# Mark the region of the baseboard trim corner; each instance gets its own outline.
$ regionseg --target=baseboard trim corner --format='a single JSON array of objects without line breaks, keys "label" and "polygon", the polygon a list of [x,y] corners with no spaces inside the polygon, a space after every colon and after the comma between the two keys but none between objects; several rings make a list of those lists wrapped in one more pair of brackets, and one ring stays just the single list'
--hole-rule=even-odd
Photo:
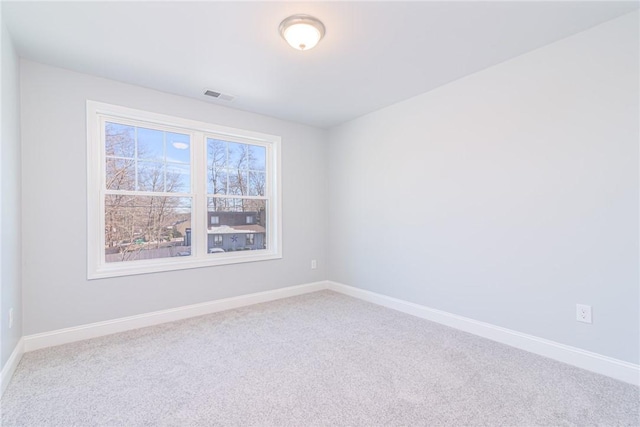
[{"label": "baseboard trim corner", "polygon": [[22,337],[18,342],[6,363],[2,368],[0,375],[0,398],[4,393],[11,380],[16,369],[24,353],[24,340]]},{"label": "baseboard trim corner", "polygon": [[538,337],[439,310],[336,282],[328,281],[328,289],[369,302],[432,321],[460,330],[568,364],[638,386],[640,386],[640,365],[631,363]]},{"label": "baseboard trim corner", "polygon": [[24,336],[24,353],[40,349],[84,340],[126,331],[218,312],[271,301],[327,289],[329,283],[325,281],[311,283],[293,286],[217,300],[121,318],[93,323],[36,334]]}]

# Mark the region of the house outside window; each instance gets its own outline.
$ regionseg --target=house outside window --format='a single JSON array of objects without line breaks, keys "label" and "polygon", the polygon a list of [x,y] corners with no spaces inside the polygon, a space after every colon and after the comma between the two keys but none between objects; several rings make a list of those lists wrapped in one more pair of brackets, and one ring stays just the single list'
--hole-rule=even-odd
[{"label": "house outside window", "polygon": [[[87,100],[88,143],[88,254],[88,275],[90,279],[281,258],[280,181],[280,137],[273,136],[95,102]],[[231,236],[254,234],[253,241],[259,244],[260,251],[245,252],[248,237],[242,240]]]}]

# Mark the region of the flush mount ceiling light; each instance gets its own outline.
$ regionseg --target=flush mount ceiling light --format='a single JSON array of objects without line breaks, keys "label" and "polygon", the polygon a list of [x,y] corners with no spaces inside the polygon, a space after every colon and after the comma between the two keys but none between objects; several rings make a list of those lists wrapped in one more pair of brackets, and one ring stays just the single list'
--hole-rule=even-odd
[{"label": "flush mount ceiling light", "polygon": [[302,51],[311,49],[322,39],[325,34],[325,28],[322,22],[316,18],[305,14],[297,14],[284,19],[279,26],[279,31],[282,37],[294,48]]}]

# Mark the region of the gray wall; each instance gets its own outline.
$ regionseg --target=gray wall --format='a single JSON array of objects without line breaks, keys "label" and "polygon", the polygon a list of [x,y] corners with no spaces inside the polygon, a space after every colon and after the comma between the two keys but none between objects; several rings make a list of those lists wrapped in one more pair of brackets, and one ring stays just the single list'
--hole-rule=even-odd
[{"label": "gray wall", "polygon": [[[639,362],[638,215],[638,12],[625,16],[338,127],[330,133],[329,164],[329,277],[333,280],[635,363]],[[575,319],[575,303],[593,305],[593,325],[578,323]]]},{"label": "gray wall", "polygon": [[[1,191],[0,206],[0,270],[0,310],[1,366],[4,366],[22,335],[21,264],[21,192],[20,132],[19,101],[19,61],[4,23],[0,18],[1,26],[1,121],[0,172]],[[14,326],[9,330],[9,310],[14,307]]]},{"label": "gray wall", "polygon": [[[326,225],[325,132],[317,129],[104,79],[22,60],[21,65],[23,174],[24,320],[25,335],[245,294],[326,279],[325,244]],[[283,259],[277,260],[87,281],[86,262],[86,103],[87,99],[282,136],[283,216]],[[310,270],[310,259],[318,259],[318,270]]]}]

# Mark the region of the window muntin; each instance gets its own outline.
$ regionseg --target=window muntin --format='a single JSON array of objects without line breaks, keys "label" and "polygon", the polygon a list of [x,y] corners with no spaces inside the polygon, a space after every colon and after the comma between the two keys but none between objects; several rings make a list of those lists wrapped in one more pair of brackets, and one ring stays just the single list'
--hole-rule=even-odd
[{"label": "window muntin", "polygon": [[281,258],[281,230],[279,192],[279,137],[234,129],[88,101],[87,105],[89,145],[88,157],[89,209],[89,278],[95,278]]}]

